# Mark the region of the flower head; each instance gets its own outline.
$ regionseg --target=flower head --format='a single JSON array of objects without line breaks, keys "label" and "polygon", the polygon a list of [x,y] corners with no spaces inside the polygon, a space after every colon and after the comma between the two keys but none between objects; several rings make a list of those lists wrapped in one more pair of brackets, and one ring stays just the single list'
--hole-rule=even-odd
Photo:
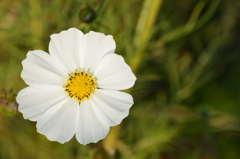
[{"label": "flower head", "polygon": [[22,61],[23,69],[21,76],[29,86],[18,93],[17,100],[19,104],[19,111],[23,114],[24,118],[37,122],[37,131],[46,136],[49,140],[64,143],[70,140],[75,134],[78,141],[84,145],[92,142],[96,142],[105,137],[109,131],[109,127],[119,124],[128,114],[133,102],[132,96],[118,90],[128,89],[134,85],[136,78],[129,67],[121,56],[114,53],[116,45],[111,35],[105,36],[104,34],[91,31],[85,35],[79,30],[75,28],[70,28],[69,30],[60,32],[61,33],[51,35],[51,40],[49,46],[49,54],[41,50],[29,51],[26,59]]}]

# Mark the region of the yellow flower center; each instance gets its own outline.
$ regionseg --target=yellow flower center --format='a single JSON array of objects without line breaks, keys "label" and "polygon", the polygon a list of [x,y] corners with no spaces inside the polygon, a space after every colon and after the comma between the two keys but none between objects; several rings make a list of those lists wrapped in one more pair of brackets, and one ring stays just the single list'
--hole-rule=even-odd
[{"label": "yellow flower center", "polygon": [[67,80],[66,84],[64,84],[65,90],[65,91],[69,97],[74,99],[78,100],[79,103],[83,101],[85,99],[89,99],[89,98],[93,92],[97,87],[96,86],[96,82],[92,75],[87,72],[81,71],[82,72],[77,71],[72,74],[70,74],[68,79]]}]

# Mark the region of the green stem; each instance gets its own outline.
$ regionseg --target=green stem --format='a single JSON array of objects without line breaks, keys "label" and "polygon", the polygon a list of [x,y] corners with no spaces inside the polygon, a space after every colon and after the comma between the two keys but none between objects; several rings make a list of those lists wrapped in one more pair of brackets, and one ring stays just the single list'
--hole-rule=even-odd
[{"label": "green stem", "polygon": [[103,10],[103,6],[105,2],[105,0],[102,0],[100,6],[99,5],[97,12],[96,10],[96,15],[102,14],[101,13]]}]

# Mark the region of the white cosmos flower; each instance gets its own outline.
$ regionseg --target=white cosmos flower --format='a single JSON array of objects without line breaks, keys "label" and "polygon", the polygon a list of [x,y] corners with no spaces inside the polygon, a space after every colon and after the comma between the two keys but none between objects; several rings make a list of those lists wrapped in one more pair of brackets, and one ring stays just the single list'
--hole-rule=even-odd
[{"label": "white cosmos flower", "polygon": [[121,56],[114,53],[116,46],[112,36],[105,36],[104,34],[91,31],[85,35],[76,28],[70,28],[69,30],[60,32],[61,33],[51,35],[51,40],[49,46],[49,54],[41,50],[29,51],[26,59],[22,61],[23,69],[21,76],[29,86],[18,93],[17,100],[19,104],[19,111],[23,114],[24,118],[37,122],[37,131],[46,136],[49,140],[64,143],[70,140],[75,134],[78,141],[84,145],[92,142],[96,142],[104,138],[109,131],[110,126],[114,126],[118,124],[128,115],[130,107],[134,104],[132,96],[119,90],[128,89],[134,85],[136,78],[129,67]]}]

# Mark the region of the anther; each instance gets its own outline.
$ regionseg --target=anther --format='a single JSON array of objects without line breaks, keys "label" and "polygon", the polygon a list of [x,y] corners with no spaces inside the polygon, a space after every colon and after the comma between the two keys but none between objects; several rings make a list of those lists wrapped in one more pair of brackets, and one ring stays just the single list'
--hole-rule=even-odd
[{"label": "anther", "polygon": [[71,98],[78,100],[79,103],[83,101],[85,99],[89,99],[90,96],[94,89],[96,89],[96,85],[95,87],[96,82],[95,79],[91,78],[94,76],[88,73],[89,72],[84,72],[84,70],[80,72],[76,71],[73,74],[69,74],[69,77],[66,84],[65,84],[62,86],[66,88],[65,90],[68,96]]}]

